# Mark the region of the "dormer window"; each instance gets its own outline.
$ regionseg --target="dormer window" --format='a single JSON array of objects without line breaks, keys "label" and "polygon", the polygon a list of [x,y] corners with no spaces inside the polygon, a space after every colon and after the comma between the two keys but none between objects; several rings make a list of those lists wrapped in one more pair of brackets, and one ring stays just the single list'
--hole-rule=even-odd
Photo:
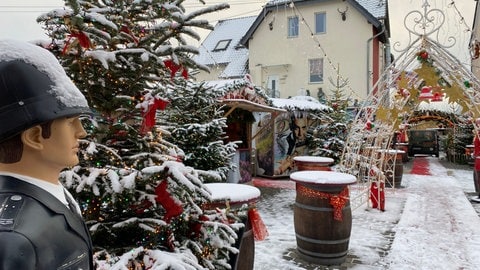
[{"label": "dormer window", "polygon": [[231,39],[226,39],[228,40],[220,40],[215,47],[213,51],[219,51],[226,50],[228,47],[231,41]]}]

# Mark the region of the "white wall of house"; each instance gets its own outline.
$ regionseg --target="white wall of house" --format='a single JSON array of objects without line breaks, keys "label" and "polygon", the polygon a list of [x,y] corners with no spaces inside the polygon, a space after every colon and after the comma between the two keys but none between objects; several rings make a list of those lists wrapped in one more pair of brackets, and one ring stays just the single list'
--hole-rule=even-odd
[{"label": "white wall of house", "polygon": [[219,64],[215,65],[209,66],[210,70],[210,72],[202,71],[204,70],[199,70],[194,76],[195,80],[199,82],[204,81],[212,81],[219,80],[220,74],[222,73],[226,66],[225,64]]},{"label": "white wall of house", "polygon": [[[364,100],[367,95],[367,88],[373,84],[366,81],[372,79],[372,60],[369,61],[370,65],[367,71],[367,42],[373,35],[372,25],[368,23],[367,19],[352,6],[343,1],[327,1],[321,4],[311,5],[297,5],[298,12],[290,7],[281,7],[275,12],[269,13],[257,29],[249,43],[249,67],[254,83],[263,87],[268,88],[270,78],[274,77],[278,78],[279,97],[283,98],[303,94],[308,90],[312,96],[316,97],[320,87],[329,98],[336,87],[330,82],[329,78],[336,82],[338,70],[341,77],[349,81],[348,87],[343,88],[344,93],[352,100]],[[323,59],[323,82],[310,83],[309,59]],[[326,13],[326,29],[325,33],[310,35],[315,32],[315,13],[322,13]],[[288,37],[288,17],[299,16],[299,33],[297,37]],[[338,10],[343,11],[348,7],[345,21],[343,21]],[[371,59],[373,54],[371,41],[369,47]],[[378,62],[384,62],[381,56]]]}]

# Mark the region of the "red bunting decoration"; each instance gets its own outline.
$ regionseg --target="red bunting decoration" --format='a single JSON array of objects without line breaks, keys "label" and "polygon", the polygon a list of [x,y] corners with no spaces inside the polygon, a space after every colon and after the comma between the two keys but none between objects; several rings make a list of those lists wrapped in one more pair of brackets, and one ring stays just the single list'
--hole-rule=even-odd
[{"label": "red bunting decoration", "polygon": [[365,129],[369,131],[376,126],[372,123],[372,122],[368,120],[365,125]]},{"label": "red bunting decoration", "polygon": [[62,54],[65,54],[70,46],[70,43],[72,38],[76,38],[78,41],[81,47],[88,49],[92,47],[90,40],[86,34],[84,32],[80,31],[75,31],[70,34],[69,37],[65,43],[65,45],[62,51]]},{"label": "red bunting decoration", "polygon": [[164,217],[166,222],[169,223],[171,219],[180,215],[183,211],[183,207],[174,200],[171,195],[167,190],[167,186],[168,184],[167,180],[164,180],[156,187],[155,192],[157,196],[155,200],[156,200],[156,202],[160,203],[166,211],[165,217]]},{"label": "red bunting decoration", "polygon": [[404,88],[399,89],[397,91],[397,95],[398,95],[404,98],[407,97],[411,96],[410,95],[410,92],[406,89]]},{"label": "red bunting decoration", "polygon": [[431,100],[433,102],[439,102],[443,100],[443,93],[438,92],[434,92]]},{"label": "red bunting decoration", "polygon": [[207,217],[209,216],[201,215],[200,214],[199,221],[194,220],[190,220],[190,226],[192,234],[193,237],[195,238],[200,237],[201,233],[202,225],[203,222],[209,221],[211,220]]},{"label": "red bunting decoration", "polygon": [[349,200],[349,193],[348,186],[345,186],[339,194],[334,194],[326,193],[306,187],[304,185],[296,184],[297,193],[301,193],[302,195],[307,196],[312,198],[323,199],[328,199],[330,204],[333,208],[333,214],[334,220],[342,221],[343,219],[342,211],[346,204]]},{"label": "red bunting decoration", "polygon": [[419,51],[421,52],[417,53],[417,59],[422,60],[427,60],[429,56],[428,52],[424,51]]},{"label": "red bunting decoration", "polygon": [[431,99],[433,96],[432,91],[432,87],[428,86],[423,86],[425,87],[422,87],[420,95],[418,97],[419,99],[424,100]]},{"label": "red bunting decoration", "polygon": [[156,114],[157,110],[165,110],[165,109],[169,103],[168,101],[161,99],[157,98],[153,98],[153,102],[150,102],[147,109],[143,114],[143,118],[142,127],[140,131],[141,134],[145,134],[151,130],[155,124],[156,122]]},{"label": "red bunting decoration", "polygon": [[253,208],[249,209],[248,214],[249,221],[252,227],[254,238],[255,240],[260,241],[264,240],[268,235],[268,231],[266,226],[260,216],[256,208]]},{"label": "red bunting decoration", "polygon": [[121,32],[125,33],[131,37],[136,44],[138,44],[139,39],[138,39],[126,25],[123,25],[120,30],[120,32]]},{"label": "red bunting decoration", "polygon": [[175,63],[173,60],[169,59],[163,62],[166,67],[170,70],[170,74],[172,79],[174,78],[178,71],[182,70],[182,76],[186,79],[188,79],[188,70],[185,68],[180,64]]}]

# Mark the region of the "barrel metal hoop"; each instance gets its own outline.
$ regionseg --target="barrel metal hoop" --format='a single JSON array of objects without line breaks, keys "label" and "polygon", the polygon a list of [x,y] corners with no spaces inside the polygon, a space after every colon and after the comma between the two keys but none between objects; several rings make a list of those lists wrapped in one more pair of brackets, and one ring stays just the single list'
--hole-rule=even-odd
[{"label": "barrel metal hoop", "polygon": [[[315,211],[319,211],[332,212],[334,209],[330,207],[317,207],[300,203],[296,202],[295,201],[295,206],[299,207],[300,208]],[[343,206],[342,210],[345,209],[350,209],[350,205],[348,205],[344,207]]]},{"label": "barrel metal hoop", "polygon": [[313,257],[328,258],[338,258],[346,256],[348,252],[348,250],[343,252],[337,253],[326,253],[314,252],[306,250],[300,247],[297,247],[298,250],[302,253]]},{"label": "barrel metal hoop", "polygon": [[303,236],[297,233],[296,232],[296,237],[299,239],[309,243],[320,244],[341,244],[348,243],[350,238],[348,236],[348,238],[332,240],[327,240],[315,239],[308,237]]}]

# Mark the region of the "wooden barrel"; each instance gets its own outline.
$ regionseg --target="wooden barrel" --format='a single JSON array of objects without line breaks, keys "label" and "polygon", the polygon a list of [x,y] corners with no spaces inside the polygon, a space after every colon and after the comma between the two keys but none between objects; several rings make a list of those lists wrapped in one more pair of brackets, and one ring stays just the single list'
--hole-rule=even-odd
[{"label": "wooden barrel", "polygon": [[394,174],[386,175],[388,180],[389,180],[386,184],[387,187],[392,187],[392,183],[394,184],[393,187],[398,188],[400,188],[402,183],[403,173],[403,162],[402,157],[404,153],[404,151],[400,150],[389,151],[391,155],[395,155],[396,157],[389,160],[390,163],[395,162],[395,164],[393,164]]},{"label": "wooden barrel", "polygon": [[[212,209],[229,207],[234,211],[245,204],[254,204],[256,200],[260,197],[260,190],[255,187],[243,184],[223,183],[208,183],[210,184],[205,184],[212,194],[212,204],[204,205],[204,209]],[[234,246],[238,249],[238,254],[230,253],[229,263],[233,270],[252,270],[254,266],[255,246],[253,231],[248,215],[241,219],[245,226],[237,232],[238,237]]]},{"label": "wooden barrel", "polygon": [[327,171],[331,171],[330,167],[329,167],[334,161],[333,159],[328,157],[308,156],[298,156],[294,157],[295,166],[296,166],[298,171],[310,170]]},{"label": "wooden barrel", "polygon": [[236,254],[231,253],[230,256],[229,263],[234,270],[252,270],[254,266],[255,247],[254,238],[252,227],[249,219],[247,215],[242,221],[246,226],[238,232],[238,238],[234,246],[238,249],[238,253]]},{"label": "wooden barrel", "polygon": [[402,162],[405,163],[409,161],[408,152],[408,143],[396,143],[395,145],[395,149],[398,150],[404,151],[401,156],[402,158]]},{"label": "wooden barrel", "polygon": [[465,148],[465,155],[470,156],[473,154],[474,150],[474,145],[466,145]]},{"label": "wooden barrel", "polygon": [[357,179],[352,175],[328,171],[299,171],[291,174],[290,178],[296,182],[296,198],[294,208],[294,223],[298,253],[299,257],[309,262],[324,265],[339,265],[343,263],[347,255],[352,224],[352,217],[348,195],[348,185],[354,183]]},{"label": "wooden barrel", "polygon": [[386,179],[385,183],[385,187],[391,187],[400,188],[401,186],[403,175],[403,167],[402,156],[405,151],[397,150],[385,149],[387,150],[379,150],[383,155],[384,161],[382,170],[385,175]]}]

